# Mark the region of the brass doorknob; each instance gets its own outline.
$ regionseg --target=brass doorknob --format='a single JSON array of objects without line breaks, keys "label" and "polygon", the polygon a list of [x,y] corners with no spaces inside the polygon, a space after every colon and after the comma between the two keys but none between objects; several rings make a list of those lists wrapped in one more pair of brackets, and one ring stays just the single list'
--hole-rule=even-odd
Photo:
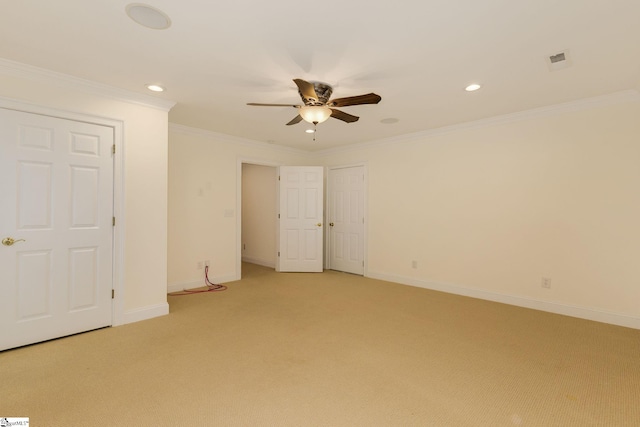
[{"label": "brass doorknob", "polygon": [[15,243],[23,241],[27,241],[24,239],[18,239],[16,240],[10,237],[7,237],[2,240],[2,244],[6,246],[11,246]]},{"label": "brass doorknob", "polygon": [[322,226],[322,223],[317,223],[317,226],[320,227]]},{"label": "brass doorknob", "polygon": [[329,224],[332,228],[334,225],[334,223],[332,222]]}]

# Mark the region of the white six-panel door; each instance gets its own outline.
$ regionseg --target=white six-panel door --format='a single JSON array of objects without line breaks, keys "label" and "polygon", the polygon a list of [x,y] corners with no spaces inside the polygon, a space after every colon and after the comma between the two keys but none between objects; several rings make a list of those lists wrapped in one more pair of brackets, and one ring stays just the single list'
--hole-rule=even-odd
[{"label": "white six-panel door", "polygon": [[0,108],[0,237],[4,242],[0,247],[0,302],[0,350],[11,348],[111,325],[112,319],[113,217],[113,128]]},{"label": "white six-panel door", "polygon": [[310,167],[288,166],[279,168],[279,221],[277,270],[284,272],[323,272],[323,266],[323,167]]},{"label": "white six-panel door", "polygon": [[329,264],[331,269],[362,275],[364,274],[364,166],[351,167],[329,170],[328,179],[329,195],[329,213],[328,217],[329,227]]}]

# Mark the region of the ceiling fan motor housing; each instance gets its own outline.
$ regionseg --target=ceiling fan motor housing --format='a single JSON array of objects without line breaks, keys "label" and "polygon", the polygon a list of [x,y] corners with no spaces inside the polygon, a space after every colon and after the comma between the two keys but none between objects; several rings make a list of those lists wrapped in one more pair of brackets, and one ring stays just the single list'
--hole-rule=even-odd
[{"label": "ceiling fan motor housing", "polygon": [[319,106],[326,105],[330,99],[333,90],[331,86],[325,83],[311,81],[313,82],[308,82],[313,84],[318,99],[309,98],[305,97],[299,89],[299,93],[306,106]]}]

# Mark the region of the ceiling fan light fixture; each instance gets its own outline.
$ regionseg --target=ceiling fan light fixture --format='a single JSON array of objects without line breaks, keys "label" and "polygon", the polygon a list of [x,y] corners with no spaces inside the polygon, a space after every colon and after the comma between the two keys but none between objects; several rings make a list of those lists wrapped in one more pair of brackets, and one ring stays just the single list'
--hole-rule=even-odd
[{"label": "ceiling fan light fixture", "polygon": [[321,123],[327,120],[331,116],[332,112],[330,108],[326,106],[304,106],[300,108],[299,114],[306,122],[316,124]]}]

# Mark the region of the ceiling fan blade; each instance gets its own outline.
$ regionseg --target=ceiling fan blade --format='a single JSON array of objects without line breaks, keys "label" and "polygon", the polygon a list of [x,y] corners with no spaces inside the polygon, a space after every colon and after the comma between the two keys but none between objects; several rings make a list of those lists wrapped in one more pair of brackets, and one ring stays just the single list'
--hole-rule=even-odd
[{"label": "ceiling fan blade", "polygon": [[296,124],[302,121],[302,116],[298,115],[295,117],[290,121],[286,124],[287,126]]},{"label": "ceiling fan blade", "polygon": [[374,93],[365,94],[357,96],[347,97],[335,99],[330,101],[327,105],[331,107],[341,107],[354,105],[371,104],[376,104],[381,101],[381,97]]},{"label": "ceiling fan blade", "polygon": [[316,101],[318,100],[318,96],[316,93],[314,85],[311,83],[301,79],[294,79],[293,81],[295,82],[300,92],[304,98],[309,99]]},{"label": "ceiling fan blade", "polygon": [[288,104],[280,104],[262,103],[247,103],[247,105],[252,106],[272,106],[287,107],[291,107],[300,108],[300,105]]},{"label": "ceiling fan blade", "polygon": [[331,108],[332,114],[331,112],[331,117],[341,120],[345,122],[350,123],[355,122],[359,120],[359,117],[357,116],[352,115],[339,110]]}]

